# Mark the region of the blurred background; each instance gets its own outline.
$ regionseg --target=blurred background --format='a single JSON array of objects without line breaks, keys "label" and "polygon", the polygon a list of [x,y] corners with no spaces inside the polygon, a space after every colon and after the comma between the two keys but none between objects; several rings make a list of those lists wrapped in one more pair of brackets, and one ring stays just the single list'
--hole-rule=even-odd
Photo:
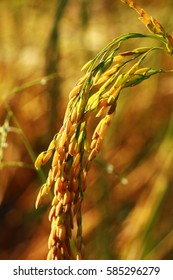
[{"label": "blurred background", "polygon": [[[0,7],[0,171],[0,259],[45,259],[47,252],[47,242],[50,229],[48,218],[48,213],[50,209],[50,196],[39,209],[35,211],[35,200],[40,187],[46,176],[49,165],[39,172],[34,169],[34,160],[41,151],[46,150],[50,141],[61,126],[68,100],[68,94],[82,74],[80,70],[85,62],[91,59],[108,43],[114,38],[124,33],[132,32],[147,33],[146,29],[138,19],[138,15],[119,0],[53,0],[49,1],[39,0],[0,0]],[[87,189],[84,196],[83,211],[83,233],[86,259],[173,259],[173,125],[173,81],[172,74],[160,74],[152,77],[136,87],[127,89],[122,92],[114,119],[108,130],[103,146],[98,158],[93,164],[89,174]],[[170,34],[173,30],[172,14],[173,8],[173,2],[168,0],[162,1],[157,0],[150,1],[142,0],[137,2],[162,24]],[[148,66],[159,67],[166,69],[173,69],[172,57],[160,52],[155,54],[148,62]],[[147,40],[135,40],[124,45],[125,51],[142,46],[147,46]],[[120,180],[121,176],[127,179]]]}]

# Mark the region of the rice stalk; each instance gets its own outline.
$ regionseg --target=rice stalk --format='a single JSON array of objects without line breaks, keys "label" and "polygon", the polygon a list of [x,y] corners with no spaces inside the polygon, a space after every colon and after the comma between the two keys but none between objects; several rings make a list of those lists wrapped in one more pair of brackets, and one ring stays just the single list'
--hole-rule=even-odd
[{"label": "rice stalk", "polygon": [[[7,114],[4,123],[0,128],[0,168],[2,168],[6,166],[15,167],[25,168],[29,168],[33,169],[36,158],[35,154],[29,141],[21,127],[10,106],[7,102],[4,97],[1,97],[3,103],[6,108]],[[9,142],[8,144],[7,138],[9,133],[16,133],[20,136],[23,143],[31,159],[32,163],[33,164],[30,164],[18,161],[7,161],[9,162],[4,161],[4,152],[6,148],[8,148]],[[39,168],[38,173],[39,177],[42,183],[45,181],[45,176],[42,170],[40,169]],[[11,126],[10,123],[11,119],[12,120],[15,126]],[[18,91],[20,90],[19,88]]]},{"label": "rice stalk", "polygon": [[[138,12],[141,16],[141,20],[147,27],[152,34],[128,33],[116,38],[111,42],[91,60],[85,64],[82,69],[85,73],[69,94],[69,99],[62,126],[59,131],[53,138],[47,150],[41,153],[38,157],[35,163],[36,168],[38,169],[52,158],[52,163],[46,181],[41,188],[36,201],[36,209],[40,205],[44,196],[48,194],[51,189],[53,189],[54,195],[49,215],[49,220],[51,223],[51,230],[48,242],[48,254],[47,259],[84,259],[82,231],[82,215],[81,211],[84,194],[87,184],[86,185],[87,176],[92,162],[101,149],[103,140],[108,127],[111,122],[116,109],[118,99],[123,89],[128,87],[132,87],[140,83],[154,75],[159,73],[172,72],[172,70],[156,69],[142,64],[151,55],[156,55],[158,51],[164,51],[172,56],[173,44],[173,40],[171,36],[166,33],[162,26],[142,9],[132,1],[123,1]],[[121,52],[121,45],[134,38],[155,40],[155,45],[152,47],[143,47]],[[99,120],[90,138],[88,133],[88,126],[95,118]],[[76,237],[73,237],[74,227],[75,221],[77,226]],[[157,41],[161,42],[163,46],[157,46]]]}]

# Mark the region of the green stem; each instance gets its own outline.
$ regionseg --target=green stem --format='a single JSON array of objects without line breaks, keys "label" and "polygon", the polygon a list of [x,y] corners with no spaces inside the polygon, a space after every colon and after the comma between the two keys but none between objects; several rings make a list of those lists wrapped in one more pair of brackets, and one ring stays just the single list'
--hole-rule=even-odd
[{"label": "green stem", "polygon": [[[33,163],[33,165],[34,165],[36,158],[36,157],[31,145],[23,131],[18,121],[6,100],[3,99],[3,101],[7,110],[9,116],[11,116],[15,124],[18,128],[19,133],[26,148]],[[46,179],[44,174],[42,170],[41,169],[37,170],[38,174],[38,175],[42,183],[44,183]],[[21,165],[20,167],[22,167]]]},{"label": "green stem", "polygon": [[[53,74],[39,78],[29,82],[23,84],[23,85],[15,87],[10,93],[5,96],[7,97],[12,96],[16,94],[17,93],[29,88],[39,84],[43,85],[47,83],[48,81],[53,79],[57,77],[57,73],[53,73]],[[5,98],[3,95],[2,97],[5,99]]]}]

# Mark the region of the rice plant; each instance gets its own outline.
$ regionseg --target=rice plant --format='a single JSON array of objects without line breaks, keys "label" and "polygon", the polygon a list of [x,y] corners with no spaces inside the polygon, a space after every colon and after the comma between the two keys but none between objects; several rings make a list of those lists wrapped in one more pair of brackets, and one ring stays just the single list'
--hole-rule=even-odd
[{"label": "rice plant", "polygon": [[[100,150],[108,127],[115,113],[119,97],[125,88],[133,87],[154,75],[173,71],[172,69],[160,69],[154,68],[148,65],[147,57],[154,56],[159,52],[164,52],[171,56],[173,53],[173,37],[167,33],[159,22],[151,16],[132,0],[122,1],[137,12],[140,16],[140,20],[147,28],[149,33],[145,34],[139,33],[130,33],[124,34],[116,38],[111,42],[92,59],[82,67],[83,75],[69,94],[69,98],[62,126],[59,131],[53,138],[47,150],[42,152],[37,158],[34,166],[38,169],[44,165],[51,159],[52,161],[46,181],[42,186],[37,197],[36,204],[36,208],[38,208],[44,197],[53,189],[53,197],[49,214],[49,220],[51,223],[51,229],[48,241],[48,252],[47,259],[75,259],[79,260],[85,258],[82,231],[82,204],[87,184],[87,176],[93,162]],[[140,47],[124,50],[124,45],[130,41],[138,38],[144,42],[146,39],[151,41],[152,45]],[[90,124],[97,118],[97,124],[91,135],[88,133]]]}]

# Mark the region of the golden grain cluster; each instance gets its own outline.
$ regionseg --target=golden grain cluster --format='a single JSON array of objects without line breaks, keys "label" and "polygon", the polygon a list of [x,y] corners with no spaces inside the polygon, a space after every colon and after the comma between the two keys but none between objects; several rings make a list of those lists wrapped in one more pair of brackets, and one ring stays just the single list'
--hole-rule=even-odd
[{"label": "golden grain cluster", "polygon": [[[124,52],[120,52],[121,44],[130,39],[137,38],[143,38],[154,39],[165,44],[168,52],[172,54],[172,37],[166,33],[161,25],[151,17],[132,1],[123,1],[136,10],[140,15],[142,21],[152,33],[152,35],[148,35],[133,33],[123,35],[115,39],[107,46],[92,60],[85,64],[83,68],[86,72],[69,94],[69,100],[61,129],[54,137],[47,150],[41,153],[38,157],[35,164],[37,170],[42,165],[46,164],[49,159],[52,158],[52,164],[46,182],[41,188],[36,201],[36,209],[40,204],[43,197],[48,194],[52,187],[54,194],[51,209],[49,215],[49,219],[51,223],[51,230],[48,242],[48,259],[83,259],[82,216],[81,209],[84,192],[86,188],[86,181],[88,172],[92,161],[100,151],[106,130],[110,123],[116,108],[118,98],[123,88],[136,85],[144,80],[157,73],[164,72],[162,69],[155,69],[148,67],[140,67],[143,60],[153,51],[164,48],[158,47],[144,47]],[[88,124],[96,117],[98,121],[92,136],[88,136]]]}]

